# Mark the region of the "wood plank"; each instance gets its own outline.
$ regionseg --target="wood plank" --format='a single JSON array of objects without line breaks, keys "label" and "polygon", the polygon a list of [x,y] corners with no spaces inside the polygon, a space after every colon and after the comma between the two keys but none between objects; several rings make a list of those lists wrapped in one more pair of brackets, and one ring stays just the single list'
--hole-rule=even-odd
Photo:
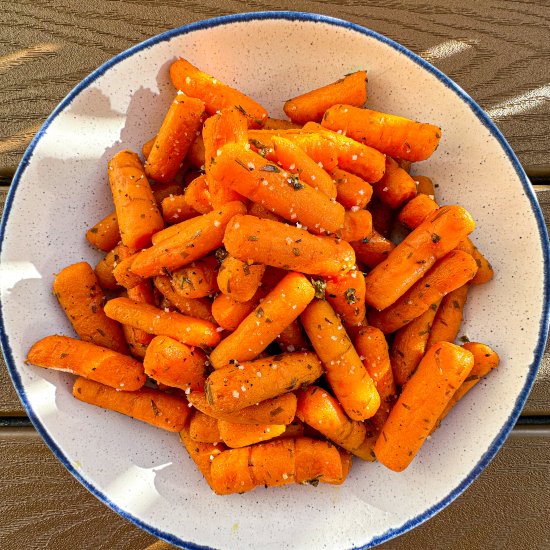
[{"label": "wood plank", "polygon": [[[27,548],[133,549],[168,550],[175,547],[160,542],[116,515],[90,494],[64,469],[31,428],[0,429],[0,536],[3,550],[19,550],[24,539]],[[541,522],[550,515],[550,502],[547,497],[547,489],[550,483],[550,428],[522,428],[514,431],[492,463],[464,494],[434,518],[410,532],[381,546],[385,550],[403,550],[413,548],[436,548],[440,550],[468,550],[472,548],[495,550],[522,548],[547,548],[550,543],[549,532]]]},{"label": "wood plank", "polygon": [[164,1],[149,3],[142,1],[122,2],[74,0],[21,0],[17,2],[0,0],[0,77],[4,79],[0,88],[0,175],[12,173],[34,133],[59,101],[85,76],[107,59],[130,46],[167,29],[209,17],[251,10],[285,9],[315,12],[346,19],[368,27],[398,41],[426,58],[456,81],[485,109],[490,112],[526,168],[536,170],[543,166],[547,170],[550,135],[547,131],[550,111],[550,44],[548,40],[550,5],[543,0],[502,0],[497,7],[488,0],[465,0],[459,3],[430,0],[411,0],[407,3],[375,0],[363,4],[346,0],[285,0],[248,3],[242,0]]}]

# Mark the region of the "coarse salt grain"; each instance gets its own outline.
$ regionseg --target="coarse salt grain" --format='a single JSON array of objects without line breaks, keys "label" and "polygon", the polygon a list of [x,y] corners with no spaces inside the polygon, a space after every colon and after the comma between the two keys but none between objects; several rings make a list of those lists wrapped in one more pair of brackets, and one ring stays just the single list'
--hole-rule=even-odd
[{"label": "coarse salt grain", "polygon": [[234,390],[232,393],[233,397],[235,398],[239,398],[240,395],[238,391]]}]

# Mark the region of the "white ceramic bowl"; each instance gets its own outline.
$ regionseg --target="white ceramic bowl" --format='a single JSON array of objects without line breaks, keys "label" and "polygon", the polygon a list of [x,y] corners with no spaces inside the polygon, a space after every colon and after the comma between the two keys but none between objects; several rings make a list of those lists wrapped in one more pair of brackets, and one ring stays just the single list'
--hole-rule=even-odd
[{"label": "white ceramic bowl", "polygon": [[[159,537],[187,548],[336,548],[369,547],[407,531],[438,512],[460,494],[493,458],[517,419],[535,377],[547,333],[548,244],[542,217],[524,172],[503,137],[477,105],[448,78],[403,47],[371,31],[343,21],[315,15],[281,12],[237,15],[197,23],[162,34],[119,54],[85,79],[57,107],[28,148],[10,191],[1,230],[1,299],[2,345],[15,386],[34,425],[59,459],[76,478],[114,510]],[[474,240],[495,266],[495,280],[471,291],[463,333],[496,349],[502,358],[501,366],[462,400],[404,473],[394,474],[378,464],[356,462],[344,486],[287,487],[227,497],[213,496],[175,435],[76,401],[71,396],[72,376],[24,365],[25,354],[34,341],[51,333],[73,333],[51,292],[52,275],[66,265],[83,259],[95,263],[100,256],[85,243],[84,230],[112,209],[106,170],[107,160],[121,148],[137,149],[156,132],[174,92],[167,73],[171,61],[180,55],[257,99],[278,117],[285,99],[359,69],[369,69],[369,107],[441,125],[444,137],[435,155],[416,169],[439,183],[438,201],[463,204],[478,222]]]}]

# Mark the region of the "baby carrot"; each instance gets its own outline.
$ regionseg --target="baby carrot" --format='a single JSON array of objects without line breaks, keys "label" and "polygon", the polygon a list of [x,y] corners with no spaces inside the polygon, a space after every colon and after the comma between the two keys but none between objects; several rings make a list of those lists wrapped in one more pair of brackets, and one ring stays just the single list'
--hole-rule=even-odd
[{"label": "baby carrot", "polygon": [[335,131],[341,131],[351,138],[376,149],[390,156],[415,162],[428,159],[438,146],[441,135],[441,129],[435,125],[417,122],[398,116],[355,107],[350,105],[334,105],[326,111],[322,121],[322,126]]},{"label": "baby carrot", "polygon": [[362,107],[365,103],[367,99],[367,92],[366,88],[367,76],[366,71],[358,71],[348,75],[337,81],[322,87],[310,91],[285,102],[283,110],[292,121],[299,124],[304,124],[310,121],[320,122],[326,110],[333,105],[342,103]]},{"label": "baby carrot", "polygon": [[202,391],[204,387],[205,371],[207,360],[205,355],[200,349],[191,347],[167,336],[157,336],[152,339],[147,349],[143,363],[145,373],[156,381],[167,386],[181,389],[187,392]]},{"label": "baby carrot", "polygon": [[175,395],[168,394],[151,388],[145,387],[135,391],[126,391],[122,392],[94,381],[78,377],[73,387],[73,396],[79,400],[106,409],[115,411],[171,432],[178,432],[182,430],[189,414],[189,409],[185,400]]},{"label": "baby carrot", "polygon": [[122,259],[121,259],[113,269],[113,274],[118,284],[126,289],[130,289],[138,285],[143,282],[143,279],[132,271],[132,266],[133,262],[137,256],[137,253]]},{"label": "baby carrot", "polygon": [[228,448],[239,448],[269,440],[279,436],[285,432],[286,426],[282,425],[267,424],[251,425],[233,423],[223,420],[218,420],[218,427],[221,438]]},{"label": "baby carrot", "polygon": [[196,136],[189,149],[186,160],[189,162],[190,166],[196,169],[200,169],[204,167],[205,163],[205,151],[203,138],[201,133]]},{"label": "baby carrot", "polygon": [[455,392],[468,376],[474,364],[474,356],[468,351],[451,343],[440,342],[428,350],[414,374],[405,386],[383,427],[375,446],[375,453],[378,460],[387,467],[398,472],[404,470],[412,461]]},{"label": "baby carrot", "polygon": [[222,440],[218,426],[218,420],[203,413],[196,409],[192,414],[189,423],[189,436],[193,441],[205,443],[220,443]]},{"label": "baby carrot", "polygon": [[230,296],[235,300],[241,302],[247,302],[252,299],[258,289],[265,271],[265,266],[261,264],[249,264],[231,256],[227,256],[223,261],[220,266],[217,277],[217,283],[221,292]]},{"label": "baby carrot", "polygon": [[241,92],[227,85],[197,68],[183,58],[180,58],[170,66],[170,77],[175,87],[191,97],[197,97],[204,101],[207,112],[211,115],[225,108],[236,107],[247,117],[249,125],[256,127],[261,126],[267,117],[267,111],[255,101]]},{"label": "baby carrot", "polygon": [[106,252],[110,251],[117,245],[121,238],[116,212],[112,212],[98,222],[86,232],[86,239],[95,247]]},{"label": "baby carrot", "polygon": [[443,298],[433,321],[426,346],[426,350],[436,343],[441,341],[454,342],[458,334],[463,318],[463,309],[467,300],[467,296],[470,284],[466,284],[456,289],[448,294]]},{"label": "baby carrot", "polygon": [[465,284],[473,278],[477,269],[477,265],[471,256],[465,252],[454,250],[438,261],[426,275],[416,283],[400,298],[385,310],[379,311],[371,310],[368,317],[370,324],[379,328],[386,334],[397,330],[404,326],[424,313],[432,304],[437,303],[447,294]]},{"label": "baby carrot", "polygon": [[148,304],[135,302],[127,298],[116,298],[107,302],[105,306],[105,312],[107,316],[120,322],[140,329],[151,334],[169,336],[183,343],[193,346],[214,346],[218,344],[220,337],[214,324],[200,319],[190,317],[173,312],[167,312]]},{"label": "baby carrot", "polygon": [[149,140],[142,145],[142,149],[141,150],[143,157],[146,161],[152,149],[156,139],[156,136],[155,136]]},{"label": "baby carrot", "polygon": [[202,124],[201,118],[205,108],[204,103],[199,99],[188,97],[182,92],[178,91],[177,95],[169,108],[149,154],[145,166],[145,172],[148,177],[159,182],[168,182],[173,180],[179,170],[184,159]]},{"label": "baby carrot", "polygon": [[274,340],[281,331],[300,315],[307,305],[314,297],[314,288],[304,275],[291,272],[270,291],[258,307],[243,320],[233,333],[226,337],[212,352],[210,356],[211,362],[214,368],[220,368],[229,364],[230,360],[245,361],[255,358]]},{"label": "baby carrot", "polygon": [[342,463],[342,459],[339,450],[328,441],[320,441],[304,437],[300,437],[295,439],[295,479],[296,483],[316,485],[320,482],[335,484],[341,484],[345,479],[345,474]]},{"label": "baby carrot", "polygon": [[373,189],[376,196],[383,202],[393,209],[396,209],[417,195],[417,188],[414,180],[406,171],[399,167],[396,161],[390,157],[386,157],[385,162],[385,173],[381,179],[373,184]]},{"label": "baby carrot", "polygon": [[211,309],[213,317],[218,325],[223,328],[231,331],[235,330],[240,323],[255,309],[259,302],[265,295],[263,289],[258,289],[252,298],[245,302],[240,302],[234,299],[231,295],[222,293],[218,294],[212,303]]},{"label": "baby carrot", "polygon": [[[144,331],[128,325],[123,325],[122,329],[130,350],[131,355],[142,360],[145,356],[146,351],[149,344],[154,336]],[[127,290],[128,298],[137,302],[155,304],[155,298],[150,280],[144,280],[139,284],[132,288]]]},{"label": "baby carrot", "polygon": [[364,238],[350,243],[356,255],[358,260],[370,268],[373,268],[385,260],[386,260],[391,251],[396,247],[392,242],[381,235],[377,231],[373,230],[370,236]]},{"label": "baby carrot", "polygon": [[138,250],[150,245],[152,235],[164,227],[164,223],[155,201],[148,181],[145,175],[143,167],[136,153],[126,150],[118,153],[109,161],[109,180],[122,240],[123,244],[133,249]]},{"label": "baby carrot", "polygon": [[305,351],[311,349],[307,339],[304,335],[299,321],[296,319],[285,328],[281,332],[277,337],[276,340],[283,353],[298,351]]},{"label": "baby carrot", "polygon": [[261,220],[252,216],[237,216],[228,224],[223,241],[228,252],[233,256],[243,261],[268,265],[289,270],[295,270],[303,273],[317,275],[336,275],[352,268],[355,264],[355,255],[350,245],[344,241],[338,241],[331,237],[312,235],[304,230],[266,219]]},{"label": "baby carrot", "polygon": [[436,211],[439,207],[435,201],[427,195],[419,193],[419,194],[404,205],[398,216],[400,223],[408,229],[412,230],[419,226],[428,216]]},{"label": "baby carrot", "polygon": [[55,278],[53,285],[53,291],[78,336],[83,340],[122,353],[127,353],[128,349],[120,325],[105,315],[103,305],[105,296],[99,285],[98,279],[89,264],[85,262],[79,262],[63,269]]},{"label": "baby carrot", "polygon": [[141,363],[128,356],[91,343],[64,336],[47,336],[35,343],[28,352],[27,361],[36,366],[69,372],[124,391],[133,391],[142,387],[146,379]]},{"label": "baby carrot", "polygon": [[103,259],[99,261],[94,270],[100,286],[103,290],[119,290],[120,288],[114,276],[113,271],[117,264],[123,259],[131,255],[132,253],[131,249],[130,249],[121,243],[114,248],[114,249],[107,253]]},{"label": "baby carrot", "polygon": [[364,238],[368,238],[372,233],[373,229],[372,222],[372,216],[370,212],[366,210],[358,210],[356,211],[346,211],[344,218],[344,226],[338,233],[343,240],[347,242],[351,242],[360,240]]},{"label": "baby carrot", "polygon": [[193,179],[187,186],[184,193],[184,197],[187,204],[201,214],[205,214],[211,212],[213,209],[211,197],[206,176],[202,174]]},{"label": "baby carrot", "polygon": [[379,310],[385,309],[392,304],[401,296],[433,266],[436,261],[454,248],[465,237],[474,229],[475,224],[469,213],[463,208],[459,206],[446,206],[439,209],[431,215],[414,230],[388,255],[387,259],[376,266],[366,277],[366,299],[367,303]]},{"label": "baby carrot", "polygon": [[322,375],[322,367],[316,355],[310,352],[295,352],[232,365],[218,369],[211,373],[207,379],[205,387],[206,396],[209,404],[215,410],[225,413],[231,413],[296,389],[303,384],[310,384]]},{"label": "baby carrot", "polygon": [[176,294],[185,298],[200,298],[215,294],[218,290],[217,278],[218,270],[218,262],[214,255],[210,255],[203,258],[172,272],[171,284]]},{"label": "baby carrot", "polygon": [[147,249],[140,252],[132,264],[132,271],[142,277],[148,277],[163,274],[165,269],[174,270],[198,259],[221,246],[226,226],[233,216],[243,213],[247,210],[241,202],[232,202],[225,205],[207,214],[183,222],[168,229],[177,228],[177,232],[170,237],[159,242]]},{"label": "baby carrot", "polygon": [[321,300],[314,300],[305,310],[300,319],[313,346],[325,368],[328,381],[336,397],[349,417],[354,420],[364,420],[373,416],[376,412],[380,404],[380,398],[373,382],[359,357],[339,319],[328,302]]},{"label": "baby carrot", "polygon": [[363,179],[356,175],[336,167],[331,174],[333,179],[337,187],[337,201],[347,209],[357,208],[362,209],[369,203],[373,192],[372,185],[368,183]]},{"label": "baby carrot", "polygon": [[493,278],[494,274],[492,266],[489,262],[474,245],[472,254],[478,266],[478,270],[476,274],[472,280],[472,284],[476,285],[483,284],[487,283]]},{"label": "baby carrot", "polygon": [[163,199],[161,203],[162,216],[166,224],[172,224],[179,223],[188,219],[198,216],[199,212],[192,207],[187,201],[185,195],[172,195]]},{"label": "baby carrot", "polygon": [[365,301],[365,284],[363,274],[357,270],[353,270],[344,274],[332,277],[326,279],[325,298],[342,320],[344,324],[353,326],[359,324],[365,317],[366,312]]},{"label": "baby carrot", "polygon": [[427,196],[433,200],[435,197],[435,190],[434,185],[432,181],[429,177],[416,175],[412,177],[415,181],[417,188],[417,194],[423,194]]}]

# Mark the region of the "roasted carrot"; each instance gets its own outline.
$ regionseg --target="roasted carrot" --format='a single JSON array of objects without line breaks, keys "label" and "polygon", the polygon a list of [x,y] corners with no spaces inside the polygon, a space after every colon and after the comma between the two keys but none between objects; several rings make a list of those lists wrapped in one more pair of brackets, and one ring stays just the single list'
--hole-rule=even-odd
[{"label": "roasted carrot", "polygon": [[355,264],[355,255],[350,245],[344,241],[338,241],[330,237],[312,235],[304,230],[269,220],[261,220],[252,216],[237,216],[228,224],[223,241],[228,252],[233,256],[243,261],[263,264],[313,275],[336,275],[352,268]]},{"label": "roasted carrot", "polygon": [[417,122],[398,116],[366,109],[362,109],[349,105],[335,105],[326,111],[322,121],[323,126],[334,131],[341,131],[351,138],[376,149],[389,156],[416,162],[429,158],[438,146],[441,135],[441,129],[435,125]]},{"label": "roasted carrot", "polygon": [[139,276],[132,271],[132,266],[133,262],[137,256],[137,253],[136,253],[119,261],[113,270],[113,274],[118,285],[119,285],[127,289],[130,289],[140,284],[144,279]]},{"label": "roasted carrot", "polygon": [[[142,360],[145,356],[146,351],[149,344],[154,336],[144,331],[127,325],[123,325],[123,330],[131,355]],[[128,298],[135,301],[144,303],[155,304],[155,299],[150,280],[144,280],[139,284],[132,288],[127,290]]]},{"label": "roasted carrot", "polygon": [[240,323],[255,309],[259,302],[265,295],[264,289],[259,289],[251,299],[245,302],[239,302],[230,295],[222,293],[218,294],[212,303],[211,311],[213,317],[218,325],[223,328],[231,331],[235,330]]},{"label": "roasted carrot", "polygon": [[145,373],[156,381],[167,386],[181,389],[187,392],[202,391],[204,387],[207,358],[200,349],[191,347],[169,337],[165,336],[156,336],[150,343],[147,349],[143,363]]},{"label": "roasted carrot", "polygon": [[438,261],[426,275],[416,283],[400,298],[390,306],[379,312],[372,309],[368,316],[369,323],[379,328],[386,334],[397,330],[404,326],[424,313],[432,304],[437,303],[447,294],[465,284],[473,278],[477,269],[477,265],[471,256],[465,252],[454,250]]},{"label": "roasted carrot", "polygon": [[239,448],[269,440],[279,436],[285,432],[286,426],[284,425],[265,424],[255,425],[250,425],[234,423],[223,420],[218,420],[218,427],[221,438],[226,445],[231,448]]},{"label": "roasted carrot", "polygon": [[185,195],[172,195],[163,199],[161,203],[162,216],[166,224],[172,224],[179,223],[188,219],[198,216],[199,212],[188,203]]},{"label": "roasted carrot", "polygon": [[357,259],[369,267],[372,268],[384,261],[395,247],[393,243],[374,230],[369,236],[357,241],[353,241],[350,243],[357,257]]},{"label": "roasted carrot", "polygon": [[63,269],[55,278],[53,285],[53,291],[78,336],[83,340],[108,348],[121,353],[127,353],[128,349],[120,325],[106,316],[103,309],[104,295],[97,278],[90,265],[85,262],[79,262]]},{"label": "roasted carrot", "polygon": [[326,279],[325,298],[346,325],[358,325],[365,317],[366,310],[364,297],[365,293],[365,284],[363,274],[357,270],[353,270],[344,274]]},{"label": "roasted carrot", "polygon": [[373,188],[374,192],[379,199],[393,209],[396,209],[417,195],[417,190],[415,181],[406,171],[399,167],[395,160],[387,156],[385,160],[385,173],[381,179],[373,184]]},{"label": "roasted carrot", "polygon": [[164,223],[153,196],[150,186],[139,158],[136,153],[126,150],[118,153],[109,161],[109,180],[119,226],[122,243],[131,248],[137,250],[150,245],[152,235],[164,227]]},{"label": "roasted carrot", "polygon": [[146,379],[141,363],[128,356],[91,343],[64,336],[47,336],[35,343],[28,352],[27,361],[36,366],[69,372],[124,391],[133,391],[142,387]]},{"label": "roasted carrot", "polygon": [[342,459],[339,450],[328,441],[319,441],[305,437],[295,439],[295,479],[296,483],[316,485],[320,482],[332,484],[341,484],[345,479],[345,473],[342,464]]},{"label": "roasted carrot", "polygon": [[268,117],[265,121],[263,125],[263,129],[268,130],[285,130],[300,129],[302,125],[299,125],[287,120]]},{"label": "roasted carrot", "polygon": [[105,312],[107,316],[120,322],[141,329],[148,333],[157,335],[168,336],[191,346],[214,346],[218,344],[220,336],[213,323],[173,312],[166,312],[148,304],[135,302],[127,298],[116,298],[107,302],[105,306]]},{"label": "roasted carrot", "polygon": [[337,201],[347,209],[363,209],[369,202],[373,192],[372,185],[356,175],[336,167],[331,174],[333,179],[337,187]]},{"label": "roasted carrot", "polygon": [[285,328],[281,332],[277,337],[276,340],[283,353],[298,351],[305,351],[310,349],[309,342],[303,333],[302,328],[298,320],[296,319]]},{"label": "roasted carrot", "polygon": [[184,298],[200,298],[215,294],[218,290],[217,278],[218,272],[218,262],[214,255],[210,255],[203,258],[172,272],[171,282],[175,293]]},{"label": "roasted carrot", "polygon": [[205,443],[220,443],[222,440],[218,426],[218,420],[203,413],[198,410],[194,410],[189,421],[189,436],[193,441]]},{"label": "roasted carrot", "polygon": [[262,219],[266,219],[274,221],[284,222],[283,218],[275,214],[267,209],[261,205],[253,202],[250,202],[248,206],[248,211],[247,209],[248,214],[256,217]]},{"label": "roasted carrot", "polygon": [[113,274],[114,269],[119,262],[132,254],[132,250],[121,243],[114,248],[114,249],[107,253],[103,259],[99,261],[94,270],[97,278],[102,289],[107,290],[118,290],[120,288]]},{"label": "roasted carrot", "polygon": [[471,352],[447,342],[441,342],[429,349],[420,363],[415,373],[405,386],[383,427],[375,446],[376,457],[383,465],[395,471],[402,471],[410,464],[434,426],[455,392],[468,376],[474,364],[474,358]]},{"label": "roasted carrot", "polygon": [[402,225],[412,230],[419,226],[426,218],[438,209],[438,205],[432,198],[425,194],[420,193],[412,199],[403,207],[398,216],[398,218]]},{"label": "roasted carrot", "polygon": [[364,420],[373,416],[380,405],[380,398],[373,382],[358,355],[339,319],[328,302],[321,300],[314,300],[305,310],[300,319],[313,346],[325,368],[328,381],[336,397],[349,417],[354,420]]},{"label": "roasted carrot", "polygon": [[435,190],[433,182],[430,178],[425,176],[416,175],[412,176],[415,181],[417,188],[417,194],[423,194],[427,196],[433,200],[435,197]]},{"label": "roasted carrot", "polygon": [[344,224],[343,228],[337,233],[345,242],[351,242],[367,238],[371,235],[373,230],[372,223],[372,214],[366,210],[359,210],[355,211],[345,211]]},{"label": "roasted carrot", "polygon": [[121,413],[159,428],[172,432],[178,432],[182,430],[189,414],[189,409],[185,400],[175,395],[171,395],[155,389],[144,387],[135,391],[126,391],[122,392],[97,382],[80,377],[75,382],[73,389],[73,396],[81,401]]},{"label": "roasted carrot", "polygon": [[230,296],[235,300],[241,302],[247,302],[251,300],[257,291],[265,271],[265,266],[261,264],[249,264],[231,256],[227,256],[220,265],[217,277],[217,282],[219,289],[222,293]]},{"label": "roasted carrot", "polygon": [[472,284],[476,285],[483,284],[487,283],[493,278],[494,274],[493,268],[489,262],[477,248],[473,244],[473,251],[472,255],[474,258],[478,266],[478,270],[476,274],[472,280]]},{"label": "roasted carrot", "polygon": [[192,180],[187,186],[184,193],[184,197],[187,204],[201,214],[205,214],[210,212],[213,210],[212,201],[206,178],[203,173]]},{"label": "roasted carrot", "polygon": [[142,145],[142,150],[141,148],[142,156],[146,161],[152,149],[156,139],[156,136],[155,136],[149,140]]},{"label": "roasted carrot", "polygon": [[283,108],[288,117],[294,122],[300,124],[304,124],[310,121],[320,122],[326,110],[333,105],[342,103],[362,107],[365,103],[367,99],[367,92],[366,88],[367,76],[366,71],[358,71],[348,75],[337,81],[322,87],[310,91],[294,98],[286,101]]},{"label": "roasted carrot", "polygon": [[376,266],[366,277],[366,299],[367,303],[379,310],[385,309],[392,304],[401,296],[433,266],[436,261],[453,249],[456,245],[474,229],[475,224],[469,213],[463,208],[459,206],[447,206],[439,209],[431,215],[402,241],[389,255],[387,259]]},{"label": "roasted carrot", "polygon": [[310,384],[322,375],[322,367],[316,355],[310,352],[295,352],[232,365],[218,369],[211,373],[207,379],[205,389],[208,402],[215,410],[226,413],[231,413],[296,389],[302,384]]},{"label": "roasted carrot", "polygon": [[121,239],[116,212],[111,212],[104,218],[98,222],[86,232],[86,239],[95,247],[106,252],[112,250],[118,243]]},{"label": "roasted carrot", "polygon": [[463,310],[465,305],[470,284],[468,283],[451,292],[443,298],[433,321],[426,346],[426,350],[436,343],[441,341],[454,342],[458,334],[463,318]]},{"label": "roasted carrot", "polygon": [[225,205],[205,215],[193,218],[171,227],[169,229],[177,228],[177,232],[170,237],[162,240],[148,249],[141,251],[132,264],[132,271],[142,277],[148,277],[165,273],[165,268],[171,271],[188,264],[200,258],[221,246],[225,228],[231,218],[246,211],[245,206],[239,202],[233,202]]}]

